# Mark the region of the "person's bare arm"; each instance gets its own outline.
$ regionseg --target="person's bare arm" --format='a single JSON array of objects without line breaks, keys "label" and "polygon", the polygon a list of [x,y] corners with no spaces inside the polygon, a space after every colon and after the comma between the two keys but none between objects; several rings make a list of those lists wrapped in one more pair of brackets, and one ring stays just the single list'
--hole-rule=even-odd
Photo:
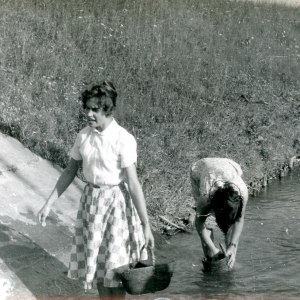
[{"label": "person's bare arm", "polygon": [[226,256],[228,257],[228,261],[227,263],[229,268],[232,268],[235,262],[238,245],[239,239],[243,229],[244,225],[244,221],[245,211],[248,200],[248,191],[246,186],[245,184],[241,190],[241,195],[243,198],[243,205],[242,216],[233,224],[228,233],[226,236],[226,248],[227,246]]},{"label": "person's bare arm", "polygon": [[153,237],[151,229],[147,212],[146,203],[140,182],[139,182],[136,170],[135,164],[132,164],[132,165],[126,168],[125,168],[127,179],[128,189],[139,216],[140,218],[144,233],[145,241],[145,246],[147,249],[148,245],[153,248],[154,248],[154,237]]},{"label": "person's bare arm", "polygon": [[212,257],[219,252],[219,250],[215,245],[211,237],[211,230],[208,230],[205,225],[205,222],[209,214],[209,210],[207,205],[203,205],[203,201],[199,201],[197,206],[196,213],[195,226],[201,240],[202,245],[204,253],[205,256]]},{"label": "person's bare arm", "polygon": [[72,182],[74,179],[80,166],[81,162],[82,161],[75,160],[71,158],[69,163],[65,170],[63,171],[58,180],[53,190],[48,199],[38,214],[38,219],[40,223],[44,226],[46,225],[46,219],[50,212],[52,206],[55,201],[59,198]]},{"label": "person's bare arm", "polygon": [[205,222],[208,216],[210,209],[206,198],[203,197],[200,192],[199,187],[200,182],[193,170],[191,172],[191,178],[192,194],[196,202],[196,209],[195,226],[202,243],[203,251],[205,256],[211,257],[218,253],[219,249],[215,245],[211,238],[211,231],[205,227]]}]

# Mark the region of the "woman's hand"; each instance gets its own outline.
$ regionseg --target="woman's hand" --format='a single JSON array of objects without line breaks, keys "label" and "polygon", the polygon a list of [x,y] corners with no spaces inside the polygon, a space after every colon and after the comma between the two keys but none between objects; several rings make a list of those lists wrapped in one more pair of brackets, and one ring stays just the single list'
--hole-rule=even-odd
[{"label": "woman's hand", "polygon": [[211,258],[209,259],[213,259],[213,258],[218,256],[220,253],[220,249],[218,249],[213,243],[213,247],[207,247],[207,253],[206,257]]},{"label": "woman's hand", "polygon": [[46,219],[49,214],[51,209],[50,208],[48,204],[47,206],[47,202],[38,213],[38,219],[42,226],[46,226]]},{"label": "woman's hand", "polygon": [[144,234],[145,242],[145,248],[150,247],[148,248],[154,249],[155,244],[153,235],[149,224],[144,224],[142,225]]},{"label": "woman's hand", "polygon": [[236,255],[236,248],[233,245],[229,246],[229,247],[226,252],[226,257],[228,257],[228,259],[227,264],[229,269],[230,269],[234,266]]}]

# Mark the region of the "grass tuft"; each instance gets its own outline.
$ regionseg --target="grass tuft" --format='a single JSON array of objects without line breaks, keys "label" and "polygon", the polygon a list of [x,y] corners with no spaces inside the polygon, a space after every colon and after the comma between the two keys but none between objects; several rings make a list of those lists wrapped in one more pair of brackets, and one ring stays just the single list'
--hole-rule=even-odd
[{"label": "grass tuft", "polygon": [[68,161],[68,154],[78,131],[86,124],[77,96],[85,85],[107,78],[114,82],[119,93],[117,121],[135,135],[138,142],[138,173],[146,195],[148,208],[154,225],[161,215],[166,215],[172,221],[185,218],[193,204],[189,181],[189,169],[192,163],[203,157],[212,156],[229,157],[241,164],[251,192],[257,189],[255,184],[267,176],[272,177],[288,163],[288,159],[298,153],[300,105],[299,80],[300,35],[299,8],[272,3],[260,2],[205,0],[172,1],[162,0],[147,1],[91,0],[85,1],[39,0],[8,0],[0,4],[0,23],[1,29],[0,50],[0,85],[1,89],[0,130],[20,140],[24,145],[43,157],[65,167]]}]

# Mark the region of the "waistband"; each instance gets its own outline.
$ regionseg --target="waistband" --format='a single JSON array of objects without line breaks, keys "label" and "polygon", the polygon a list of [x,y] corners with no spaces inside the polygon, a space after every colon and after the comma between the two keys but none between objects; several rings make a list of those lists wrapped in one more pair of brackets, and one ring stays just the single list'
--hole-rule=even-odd
[{"label": "waistband", "polygon": [[114,185],[105,184],[101,184],[97,185],[89,182],[87,184],[91,187],[98,189],[101,188],[112,188],[118,186],[124,185],[124,182],[122,182],[118,184]]}]

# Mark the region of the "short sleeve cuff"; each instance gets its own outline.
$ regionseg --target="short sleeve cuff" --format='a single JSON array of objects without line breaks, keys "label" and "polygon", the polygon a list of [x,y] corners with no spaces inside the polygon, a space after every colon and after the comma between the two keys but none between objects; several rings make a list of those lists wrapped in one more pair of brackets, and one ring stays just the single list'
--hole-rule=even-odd
[{"label": "short sleeve cuff", "polygon": [[135,138],[131,135],[127,135],[124,139],[122,145],[120,154],[121,156],[121,168],[125,168],[130,166],[137,162],[137,144]]},{"label": "short sleeve cuff", "polygon": [[137,156],[135,155],[136,156],[132,156],[130,159],[128,158],[124,161],[121,162],[121,168],[125,168],[130,166],[136,163],[137,161]]}]

